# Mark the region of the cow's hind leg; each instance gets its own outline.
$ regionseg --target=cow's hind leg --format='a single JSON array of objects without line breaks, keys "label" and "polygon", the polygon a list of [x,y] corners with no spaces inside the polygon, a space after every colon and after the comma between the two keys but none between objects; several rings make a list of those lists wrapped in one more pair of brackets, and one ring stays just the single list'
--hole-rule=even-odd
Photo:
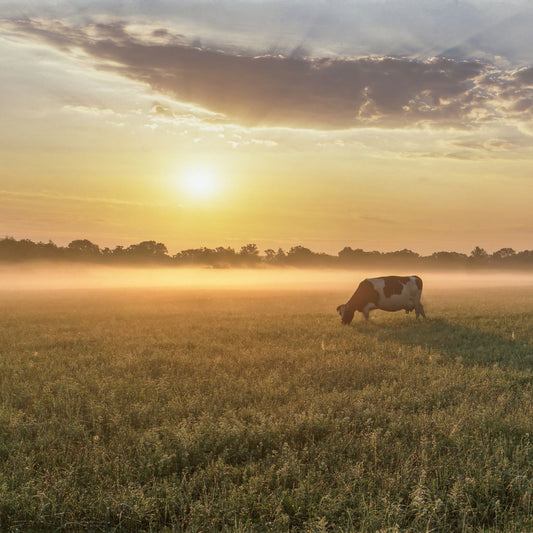
[{"label": "cow's hind leg", "polygon": [[424,309],[421,303],[418,303],[416,307],[415,308],[416,318],[418,319],[420,315],[425,319],[426,317],[424,310]]}]

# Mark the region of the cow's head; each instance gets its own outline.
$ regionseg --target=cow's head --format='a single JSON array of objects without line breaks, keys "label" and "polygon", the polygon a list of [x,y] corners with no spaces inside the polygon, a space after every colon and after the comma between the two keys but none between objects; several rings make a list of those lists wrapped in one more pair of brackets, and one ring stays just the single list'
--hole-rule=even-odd
[{"label": "cow's head", "polygon": [[337,307],[337,311],[341,317],[342,322],[345,326],[346,325],[350,324],[353,319],[354,315],[354,310],[348,309],[347,308],[346,304],[342,304]]}]

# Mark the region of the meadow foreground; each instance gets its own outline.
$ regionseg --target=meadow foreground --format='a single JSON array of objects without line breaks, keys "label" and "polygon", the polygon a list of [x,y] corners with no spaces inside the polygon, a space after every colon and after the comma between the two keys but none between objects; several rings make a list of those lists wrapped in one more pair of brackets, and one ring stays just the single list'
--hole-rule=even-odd
[{"label": "meadow foreground", "polygon": [[7,531],[49,530],[130,531],[527,531],[533,529],[533,288],[478,290],[428,289],[423,296],[428,320],[417,322],[413,316],[376,311],[368,324],[358,315],[351,326],[342,326],[334,308],[353,288],[341,291],[254,291],[134,289],[110,290],[1,293],[0,322],[0,529]]}]

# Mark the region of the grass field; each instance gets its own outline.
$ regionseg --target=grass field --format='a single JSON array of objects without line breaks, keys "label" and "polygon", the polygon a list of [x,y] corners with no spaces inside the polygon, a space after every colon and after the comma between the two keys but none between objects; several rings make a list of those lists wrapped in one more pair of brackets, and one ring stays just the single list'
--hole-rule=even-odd
[{"label": "grass field", "polygon": [[334,307],[348,299],[356,285],[330,290],[236,291],[212,289],[76,290],[1,292],[0,317],[0,530],[5,531],[382,531],[533,531],[533,287],[434,289],[426,282],[424,301],[429,320],[417,322],[411,314],[375,312],[367,325],[359,315],[350,327],[342,327]]}]

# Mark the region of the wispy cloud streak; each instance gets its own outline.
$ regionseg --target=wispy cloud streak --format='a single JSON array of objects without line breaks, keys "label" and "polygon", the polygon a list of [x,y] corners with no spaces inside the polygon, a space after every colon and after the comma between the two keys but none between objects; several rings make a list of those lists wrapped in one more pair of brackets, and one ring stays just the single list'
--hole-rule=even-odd
[{"label": "wispy cloud streak", "polygon": [[0,196],[16,199],[30,199],[47,200],[67,202],[79,202],[83,203],[108,205],[142,207],[160,207],[159,205],[153,204],[149,204],[145,202],[140,202],[116,199],[117,198],[104,198],[85,196],[77,196],[58,193],[36,192],[2,190],[1,190],[0,191]]}]

